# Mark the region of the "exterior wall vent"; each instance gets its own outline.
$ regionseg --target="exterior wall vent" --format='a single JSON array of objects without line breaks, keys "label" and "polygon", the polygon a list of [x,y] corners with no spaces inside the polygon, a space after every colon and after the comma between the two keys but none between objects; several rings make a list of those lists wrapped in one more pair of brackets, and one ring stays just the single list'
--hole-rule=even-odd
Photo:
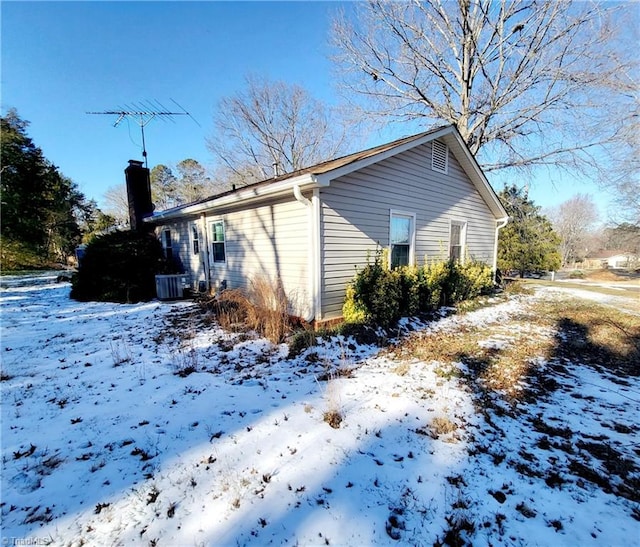
[{"label": "exterior wall vent", "polygon": [[436,140],[432,142],[432,157],[431,166],[432,170],[444,173],[448,173],[448,145]]},{"label": "exterior wall vent", "polygon": [[156,287],[156,292],[158,300],[171,300],[184,298],[186,289],[190,288],[190,279],[188,274],[178,274],[176,275],[155,275]]}]

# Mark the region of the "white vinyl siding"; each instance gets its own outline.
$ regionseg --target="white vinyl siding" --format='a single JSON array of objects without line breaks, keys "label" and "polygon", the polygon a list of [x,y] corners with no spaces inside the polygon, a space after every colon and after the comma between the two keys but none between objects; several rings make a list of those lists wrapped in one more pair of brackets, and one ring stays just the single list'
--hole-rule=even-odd
[{"label": "white vinyl siding", "polygon": [[329,187],[321,189],[321,258],[322,268],[321,283],[322,319],[340,317],[346,285],[353,277],[357,267],[362,268],[378,246],[388,247],[390,239],[390,209],[415,212],[415,262],[420,265],[426,260],[448,260],[451,218],[467,219],[466,254],[473,258],[492,264],[495,232],[495,218],[448,147],[447,174],[432,170],[431,143],[427,143],[332,181]]},{"label": "white vinyl siding", "polygon": [[260,275],[274,281],[279,278],[290,301],[292,314],[303,315],[310,305],[308,271],[309,233],[308,208],[292,199],[283,199],[259,207],[241,210],[229,210],[217,213],[209,218],[224,221],[224,230],[225,262],[214,262],[211,258],[211,283],[215,289],[225,280],[228,288],[249,288],[251,280]]},{"label": "white vinyl siding", "polygon": [[[303,316],[310,308],[308,269],[309,235],[309,209],[292,198],[284,198],[259,207],[241,210],[229,208],[210,213],[202,221],[186,220],[165,225],[160,230],[170,229],[172,233],[173,252],[184,272],[190,274],[193,286],[197,288],[199,280],[206,280],[205,261],[209,256],[211,286],[216,290],[225,280],[228,288],[249,288],[251,279],[257,276],[263,276],[272,280],[280,278],[291,303],[291,313]],[[192,227],[197,221],[201,231],[206,228],[207,238],[201,238],[199,259],[187,260],[192,255]],[[213,244],[223,245],[225,261],[214,261]],[[222,231],[218,230],[218,235],[224,234],[222,240],[215,242],[212,230],[216,222],[222,223]]]}]

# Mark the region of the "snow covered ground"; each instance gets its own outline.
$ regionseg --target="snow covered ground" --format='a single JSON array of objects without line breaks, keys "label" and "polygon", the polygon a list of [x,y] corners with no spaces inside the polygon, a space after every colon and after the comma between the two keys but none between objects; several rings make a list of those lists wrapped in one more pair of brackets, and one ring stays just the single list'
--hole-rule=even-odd
[{"label": "snow covered ground", "polygon": [[[2,486],[0,506],[3,544],[106,545],[357,545],[390,544],[432,545],[462,540],[477,545],[640,545],[640,447],[639,443],[640,391],[636,378],[628,382],[573,362],[552,373],[560,387],[535,400],[512,405],[496,396],[487,407],[459,363],[446,367],[436,361],[409,359],[337,336],[289,360],[288,347],[202,325],[192,304],[184,302],[123,305],[70,301],[68,283],[46,284],[54,278],[28,284],[6,279],[0,293],[2,328]],[[501,332],[482,341],[483,347],[498,348],[513,343],[512,332],[529,328],[522,321],[522,310],[538,299],[563,297],[563,293],[543,288],[535,296],[520,296],[487,308],[425,324],[410,324],[426,333],[463,333],[471,326],[497,326]],[[324,420],[326,413],[337,412],[342,419],[336,429]]]}]

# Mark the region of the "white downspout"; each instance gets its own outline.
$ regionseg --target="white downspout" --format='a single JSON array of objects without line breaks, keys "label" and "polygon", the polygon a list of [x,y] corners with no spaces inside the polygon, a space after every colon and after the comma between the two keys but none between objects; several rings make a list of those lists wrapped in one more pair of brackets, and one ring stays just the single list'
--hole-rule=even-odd
[{"label": "white downspout", "polygon": [[[318,279],[317,272],[317,231],[318,229],[316,219],[314,203],[303,195],[298,185],[293,185],[293,192],[295,199],[302,204],[308,209],[308,236],[309,240],[308,251],[308,271],[307,275],[308,279],[309,310],[307,316],[303,317],[304,320],[310,322],[316,318],[316,308]],[[317,197],[314,195],[314,201]]]},{"label": "white downspout", "polygon": [[211,291],[212,287],[211,285],[210,256],[209,243],[209,239],[206,213],[202,213],[200,218],[201,222],[203,236],[204,254],[204,269],[205,277],[207,285],[207,290]]},{"label": "white downspout", "polygon": [[504,227],[505,227],[509,220],[509,216],[496,220],[495,239],[494,244],[493,263],[492,267],[493,271],[494,281],[496,280],[497,267],[498,253],[498,248],[499,230]]}]

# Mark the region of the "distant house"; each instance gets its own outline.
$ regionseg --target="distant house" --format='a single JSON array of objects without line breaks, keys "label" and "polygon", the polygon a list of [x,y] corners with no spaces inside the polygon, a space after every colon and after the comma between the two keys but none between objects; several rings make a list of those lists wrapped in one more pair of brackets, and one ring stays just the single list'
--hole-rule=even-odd
[{"label": "distant house", "polygon": [[450,257],[463,261],[469,257],[483,261],[495,268],[498,230],[506,224],[508,215],[455,127],[448,126],[439,128],[175,208],[155,213],[143,220],[153,224],[167,254],[189,275],[194,288],[246,287],[254,276],[263,276],[280,281],[290,300],[292,313],[307,320],[324,321],[340,317],[347,284],[379,246],[389,249],[392,266],[421,263],[426,259],[446,259]]},{"label": "distant house", "polygon": [[640,258],[637,254],[620,250],[611,250],[607,251],[602,251],[593,254],[585,259],[582,266],[587,269],[601,268],[624,269],[636,267],[640,263]]}]

